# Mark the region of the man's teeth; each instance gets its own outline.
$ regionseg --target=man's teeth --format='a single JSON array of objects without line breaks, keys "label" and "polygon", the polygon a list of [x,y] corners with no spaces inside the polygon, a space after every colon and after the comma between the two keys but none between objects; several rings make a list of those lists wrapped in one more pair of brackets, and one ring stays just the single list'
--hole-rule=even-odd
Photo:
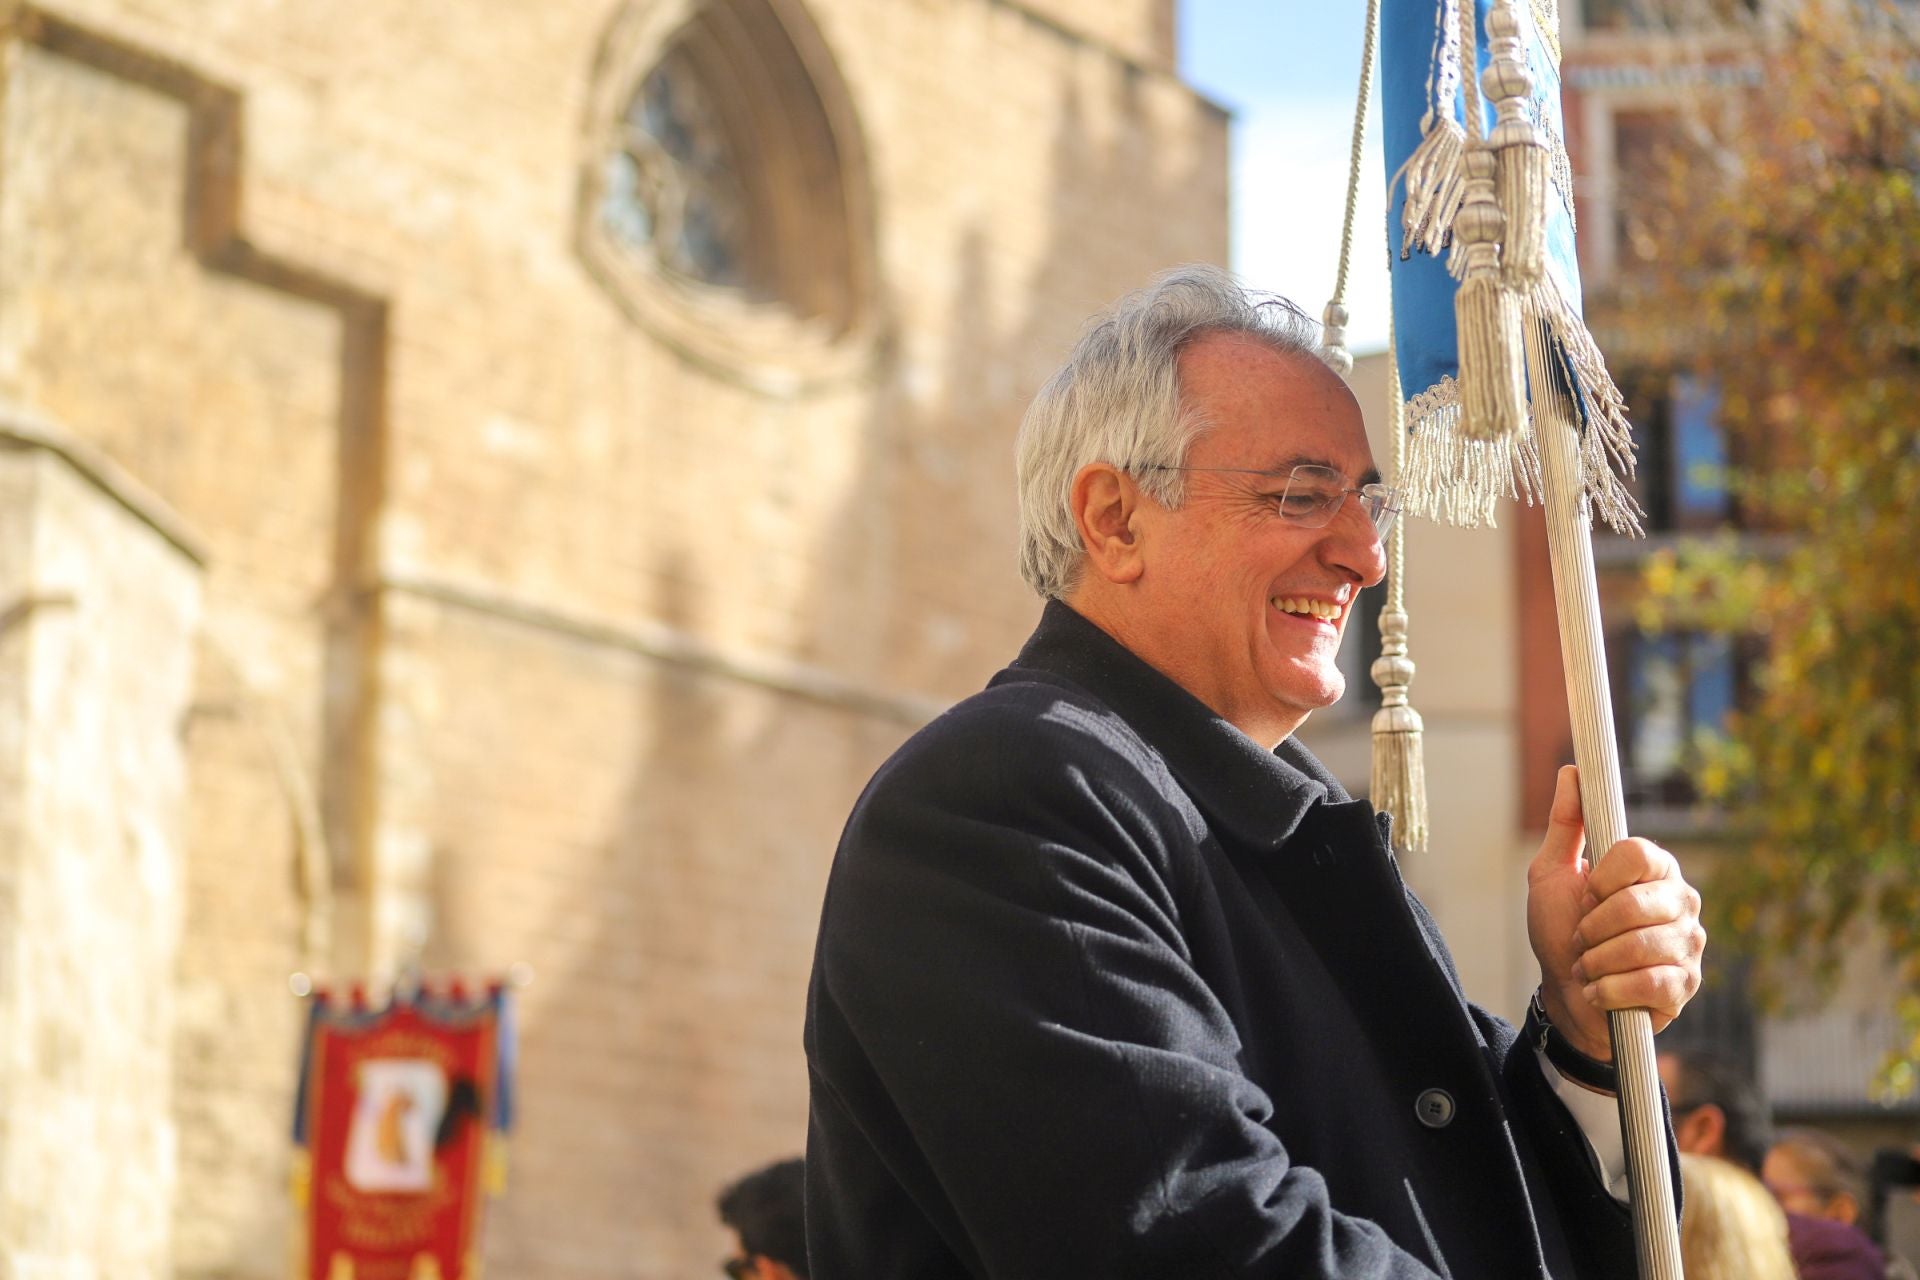
[{"label": "man's teeth", "polygon": [[1337,619],[1342,611],[1342,606],[1332,603],[1302,598],[1274,598],[1272,602],[1277,608],[1284,612],[1309,616],[1330,621]]}]

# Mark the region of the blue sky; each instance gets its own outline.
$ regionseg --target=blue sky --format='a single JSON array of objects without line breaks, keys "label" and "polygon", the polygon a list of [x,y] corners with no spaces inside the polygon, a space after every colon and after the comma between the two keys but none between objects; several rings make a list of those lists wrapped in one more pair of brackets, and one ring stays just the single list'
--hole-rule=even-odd
[{"label": "blue sky", "polygon": [[[1360,65],[1365,6],[1358,0],[1180,0],[1180,71],[1190,83],[1235,112],[1232,133],[1232,265],[1251,285],[1287,295],[1317,317],[1330,296],[1336,272],[1353,108]],[[1384,349],[1387,335],[1387,278],[1384,221],[1384,192],[1376,83],[1370,114],[1348,291],[1349,345],[1358,352]]]}]

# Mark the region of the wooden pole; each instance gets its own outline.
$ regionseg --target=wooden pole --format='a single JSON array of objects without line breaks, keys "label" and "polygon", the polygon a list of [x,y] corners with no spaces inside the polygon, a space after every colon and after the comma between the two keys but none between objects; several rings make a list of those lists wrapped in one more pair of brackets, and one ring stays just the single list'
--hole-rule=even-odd
[{"label": "wooden pole", "polygon": [[[1525,323],[1529,382],[1539,451],[1555,594],[1588,854],[1596,865],[1614,843],[1628,835],[1591,541],[1589,508],[1581,480],[1578,423],[1563,374],[1540,321]],[[1640,1276],[1645,1280],[1682,1280],[1677,1218],[1650,1014],[1643,1008],[1609,1014]]]}]

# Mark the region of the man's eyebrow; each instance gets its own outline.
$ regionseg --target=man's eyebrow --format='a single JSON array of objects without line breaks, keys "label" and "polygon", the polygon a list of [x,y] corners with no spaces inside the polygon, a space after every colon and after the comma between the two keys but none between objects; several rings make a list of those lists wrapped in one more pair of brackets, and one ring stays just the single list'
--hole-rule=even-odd
[{"label": "man's eyebrow", "polygon": [[[1322,467],[1345,475],[1344,470],[1335,462],[1326,458],[1301,455],[1297,455],[1280,461],[1269,470],[1278,475],[1285,475],[1298,466],[1308,465]],[[1382,477],[1377,467],[1370,467],[1355,483],[1360,486],[1379,483]]]}]

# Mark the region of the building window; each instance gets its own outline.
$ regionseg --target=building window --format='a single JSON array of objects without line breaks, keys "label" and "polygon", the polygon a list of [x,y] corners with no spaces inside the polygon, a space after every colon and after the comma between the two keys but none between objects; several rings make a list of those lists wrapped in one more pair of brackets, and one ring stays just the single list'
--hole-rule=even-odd
[{"label": "building window", "polygon": [[1762,11],[1763,0],[1598,0],[1580,0],[1581,26],[1589,32],[1624,32],[1663,33],[1716,28],[1752,18]]},{"label": "building window", "polygon": [[1623,755],[1623,776],[1629,804],[1669,808],[1690,806],[1697,799],[1687,772],[1700,738],[1720,731],[1740,700],[1751,662],[1733,638],[1722,635],[1691,633],[1643,634],[1634,630],[1617,637],[1610,648],[1624,660],[1625,722],[1619,726]]},{"label": "building window", "polygon": [[1659,202],[1667,182],[1662,162],[1679,123],[1671,111],[1660,110],[1617,110],[1612,114],[1613,134],[1614,237],[1617,269],[1626,273],[1642,268],[1657,257],[1658,246],[1647,216],[1649,205]]},{"label": "building window", "polygon": [[578,245],[589,268],[632,321],[709,369],[769,389],[788,389],[865,372],[875,345],[871,322],[875,264],[864,144],[850,95],[802,0],[628,0],[606,30],[590,95],[589,152],[581,180]]},{"label": "building window", "polygon": [[1690,375],[1628,375],[1621,380],[1635,427],[1637,466],[1631,486],[1645,513],[1648,532],[1702,532],[1738,526],[1740,515],[1729,481],[1729,446],[1720,419],[1720,392],[1718,386]]},{"label": "building window", "polygon": [[628,250],[652,257],[662,269],[705,284],[742,289],[762,299],[771,295],[763,273],[749,269],[752,252],[750,218],[735,152],[709,93],[682,50],[675,49],[648,74],[624,112],[607,165],[601,212],[607,231]]}]

